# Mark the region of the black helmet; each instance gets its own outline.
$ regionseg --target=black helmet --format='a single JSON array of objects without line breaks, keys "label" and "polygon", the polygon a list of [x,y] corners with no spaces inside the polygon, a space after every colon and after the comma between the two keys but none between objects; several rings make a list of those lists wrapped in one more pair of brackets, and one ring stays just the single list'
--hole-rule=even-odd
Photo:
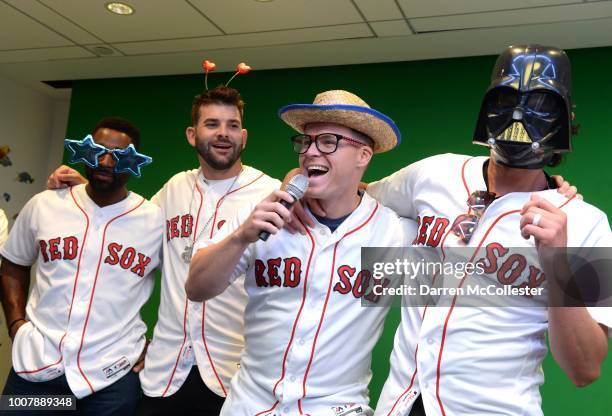
[{"label": "black helmet", "polygon": [[474,143],[490,146],[493,150],[492,156],[496,162],[510,167],[538,169],[546,165],[555,153],[567,152],[571,150],[570,140],[571,134],[571,68],[569,59],[562,49],[537,45],[521,45],[508,47],[498,58],[492,72],[491,83],[484,97],[473,139]]}]

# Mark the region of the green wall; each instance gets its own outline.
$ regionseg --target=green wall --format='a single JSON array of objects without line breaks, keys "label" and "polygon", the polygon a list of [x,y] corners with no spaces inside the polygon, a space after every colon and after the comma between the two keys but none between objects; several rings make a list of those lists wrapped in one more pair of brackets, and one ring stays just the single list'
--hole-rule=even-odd
[{"label": "green wall", "polygon": [[[486,154],[486,149],[471,144],[471,137],[483,94],[486,88],[495,56],[452,59],[283,70],[254,71],[235,80],[232,85],[240,90],[247,104],[244,123],[249,132],[249,141],[242,161],[278,178],[297,165],[297,158],[290,148],[288,138],[293,132],[276,117],[277,108],[290,103],[310,103],[317,92],[332,89],[344,89],[356,93],[373,107],[389,115],[399,126],[403,136],[402,145],[395,151],[375,156],[364,180],[370,181],[389,174],[409,163],[434,154],[449,152],[479,155]],[[175,76],[75,81],[73,89],[67,137],[73,139],[83,138],[101,117],[115,115],[128,118],[142,129],[142,151],[154,158],[154,164],[143,169],[143,178],[131,180],[130,189],[150,197],[176,172],[197,167],[195,153],[185,140],[184,129],[189,123],[192,97],[204,88],[204,75]],[[612,210],[611,175],[607,163],[612,153],[612,82],[600,75],[612,66],[612,47],[568,51],[574,69],[574,98],[578,122],[582,125],[581,134],[574,139],[574,153],[556,170],[578,186],[585,199],[610,214]],[[581,413],[607,416],[612,400],[612,366],[604,365],[602,379],[585,389],[575,389],[549,356],[544,366],[547,381],[542,389],[545,414],[570,415]],[[399,310],[394,309],[387,319],[384,333],[374,352],[371,396],[375,404],[386,377],[395,329],[399,320]],[[159,288],[159,281],[155,293],[142,315],[152,328],[156,319]],[[214,74],[209,79],[210,86],[225,82],[231,74]]]}]

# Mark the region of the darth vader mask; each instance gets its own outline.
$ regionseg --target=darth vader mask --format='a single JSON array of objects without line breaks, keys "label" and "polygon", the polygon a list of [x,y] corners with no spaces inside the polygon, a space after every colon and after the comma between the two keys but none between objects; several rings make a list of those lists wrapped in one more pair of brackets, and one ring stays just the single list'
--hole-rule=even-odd
[{"label": "darth vader mask", "polygon": [[490,146],[496,163],[515,168],[538,169],[543,167],[551,160],[553,153],[570,152],[571,112],[571,70],[568,56],[560,49],[540,46],[515,46],[507,49],[497,60],[492,75],[491,83],[483,101],[474,137],[474,143]]}]

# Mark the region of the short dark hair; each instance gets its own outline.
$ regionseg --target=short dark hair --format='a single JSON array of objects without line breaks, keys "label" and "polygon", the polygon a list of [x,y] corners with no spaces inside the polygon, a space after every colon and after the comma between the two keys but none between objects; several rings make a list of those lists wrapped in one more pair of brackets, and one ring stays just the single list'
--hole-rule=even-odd
[{"label": "short dark hair", "polygon": [[107,117],[100,120],[95,127],[92,133],[93,134],[98,130],[102,128],[106,128],[118,131],[123,133],[130,137],[132,143],[138,151],[140,147],[140,130],[133,124],[129,121],[123,118],[117,117]]},{"label": "short dark hair", "polygon": [[192,125],[194,126],[198,123],[200,114],[200,107],[211,104],[218,104],[222,105],[235,106],[239,111],[241,120],[243,119],[244,103],[240,94],[236,89],[221,85],[212,89],[204,91],[200,94],[194,97],[191,110],[191,117]]},{"label": "short dark hair", "polygon": [[553,153],[551,160],[547,163],[547,166],[550,167],[556,167],[560,165],[562,163],[563,159],[563,155],[559,153]]}]

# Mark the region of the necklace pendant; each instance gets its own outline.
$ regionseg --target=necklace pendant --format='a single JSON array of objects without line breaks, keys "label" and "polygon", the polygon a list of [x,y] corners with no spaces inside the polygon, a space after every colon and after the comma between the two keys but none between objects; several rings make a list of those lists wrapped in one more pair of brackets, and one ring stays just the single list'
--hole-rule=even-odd
[{"label": "necklace pendant", "polygon": [[192,255],[193,247],[192,245],[187,245],[181,255],[182,260],[186,263],[189,264],[191,260]]}]

